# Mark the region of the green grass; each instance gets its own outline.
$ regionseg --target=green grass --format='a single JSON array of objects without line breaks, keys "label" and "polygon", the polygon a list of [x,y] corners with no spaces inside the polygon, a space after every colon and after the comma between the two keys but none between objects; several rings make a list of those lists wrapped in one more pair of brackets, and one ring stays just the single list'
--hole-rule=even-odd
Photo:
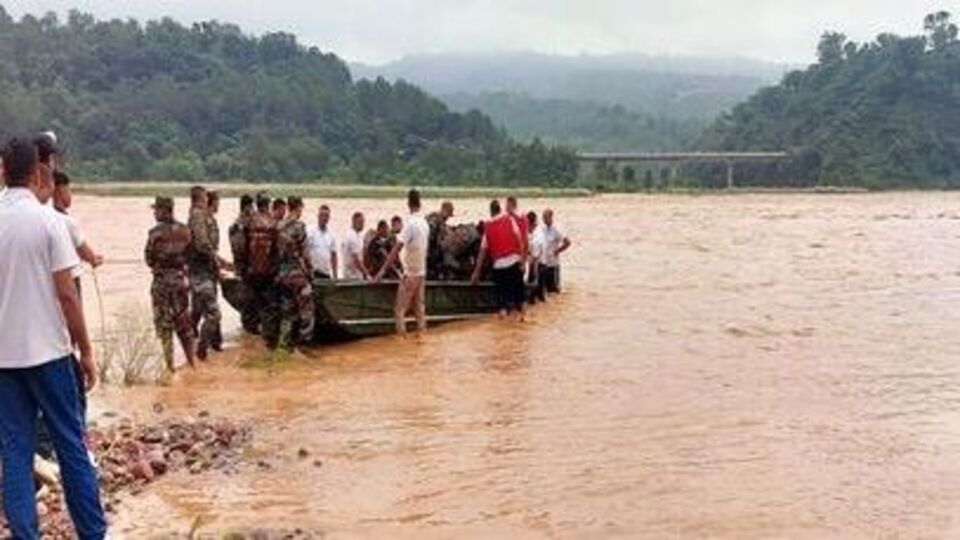
[{"label": "green grass", "polygon": [[[405,197],[409,186],[380,186],[321,184],[265,184],[243,183],[205,183],[205,187],[219,191],[222,197],[229,198],[264,191],[273,197],[296,195],[306,198],[337,198],[400,199]],[[590,190],[581,188],[493,187],[466,187],[418,186],[424,198],[443,198],[458,199],[503,197],[511,194],[521,198],[561,198],[588,197],[594,194]],[[76,182],[73,187],[75,193],[99,196],[128,197],[152,197],[156,196],[187,197],[192,184],[165,182],[126,182],[92,183]]]}]

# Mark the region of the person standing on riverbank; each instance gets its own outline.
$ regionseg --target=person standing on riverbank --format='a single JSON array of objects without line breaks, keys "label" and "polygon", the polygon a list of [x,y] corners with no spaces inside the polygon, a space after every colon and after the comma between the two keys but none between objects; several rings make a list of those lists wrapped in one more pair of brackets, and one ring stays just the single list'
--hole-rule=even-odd
[{"label": "person standing on riverbank", "polygon": [[273,350],[278,346],[280,327],[280,311],[279,288],[276,282],[278,271],[278,233],[277,222],[269,211],[269,200],[264,196],[258,196],[257,203],[258,212],[254,214],[246,231],[247,274],[249,290],[252,296],[252,304],[260,310],[260,331],[267,348]]},{"label": "person standing on riverbank", "polygon": [[395,306],[396,330],[400,336],[406,336],[406,314],[412,310],[416,317],[418,335],[422,335],[426,328],[425,288],[427,255],[429,236],[429,227],[425,219],[420,215],[421,205],[420,192],[414,188],[408,192],[407,203],[410,213],[402,230],[384,265],[375,277],[375,281],[381,281],[387,269],[391,267],[398,258],[401,250],[403,251],[403,261],[404,273],[399,283]]},{"label": "person standing on riverbank", "polygon": [[543,211],[543,223],[540,229],[540,239],[542,250],[539,268],[541,285],[548,293],[559,293],[561,289],[560,255],[571,247],[572,243],[554,223],[554,211],[549,208]]},{"label": "person standing on riverbank", "polygon": [[317,225],[308,228],[307,250],[313,271],[313,279],[336,280],[338,275],[337,270],[338,263],[337,240],[329,228],[329,223],[331,215],[330,208],[326,205],[321,205],[318,211]]},{"label": "person standing on riverbank", "polygon": [[246,251],[246,233],[254,211],[254,201],[251,196],[246,194],[241,197],[239,202],[240,210],[237,218],[228,230],[228,234],[232,255],[235,275],[239,278],[241,285],[241,296],[246,300],[240,313],[242,326],[245,331],[252,334],[259,334],[259,312],[250,300],[252,296],[247,283],[248,257]]},{"label": "person standing on riverbank", "polygon": [[210,349],[216,346],[220,327],[221,315],[217,300],[217,283],[219,268],[217,249],[211,234],[210,216],[208,194],[202,186],[196,186],[191,189],[191,205],[188,224],[191,235],[191,241],[188,260],[191,298],[191,319],[195,329],[199,328],[199,336],[197,348],[197,357],[201,360],[206,360]]},{"label": "person standing on riverbank", "polygon": [[173,340],[173,333],[177,336],[189,365],[195,368],[196,339],[195,328],[192,323],[189,302],[190,286],[188,278],[188,261],[191,238],[190,228],[174,220],[174,201],[168,197],[157,197],[153,206],[157,225],[150,230],[144,252],[144,258],[153,275],[151,295],[155,328],[161,343],[166,367],[171,372],[175,371]]},{"label": "person standing on riverbank", "polygon": [[39,531],[33,469],[37,438],[37,416],[41,412],[52,439],[63,476],[67,505],[77,533],[82,538],[99,539],[105,537],[107,526],[99,495],[98,479],[84,443],[86,435],[79,408],[80,403],[73,365],[74,344],[80,352],[80,361],[87,392],[97,385],[98,377],[93,352],[71,270],[81,263],[64,223],[52,209],[43,207],[34,193],[40,180],[37,150],[33,142],[14,138],[3,151],[3,177],[7,188],[0,199],[0,287],[0,411],[0,449],[3,465],[3,504],[8,526],[14,538],[39,538]]},{"label": "person standing on riverbank", "polygon": [[286,219],[278,225],[278,251],[279,265],[278,282],[280,294],[281,315],[280,334],[280,347],[290,351],[297,345],[309,343],[313,339],[314,319],[314,306],[311,282],[312,271],[307,253],[307,233],[305,225],[300,219],[303,211],[303,201],[298,197],[290,197],[288,201],[288,213]]}]

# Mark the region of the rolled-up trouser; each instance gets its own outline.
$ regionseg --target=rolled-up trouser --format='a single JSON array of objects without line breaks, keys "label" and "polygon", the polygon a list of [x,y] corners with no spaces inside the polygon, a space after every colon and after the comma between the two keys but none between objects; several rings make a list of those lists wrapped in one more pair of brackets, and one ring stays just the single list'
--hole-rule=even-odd
[{"label": "rolled-up trouser", "polygon": [[415,316],[418,330],[422,332],[426,329],[425,290],[425,275],[416,276],[404,275],[399,282],[395,307],[396,330],[398,334],[406,334],[406,315],[412,310]]},{"label": "rolled-up trouser", "polygon": [[0,369],[0,447],[3,465],[3,505],[9,528],[14,538],[39,539],[39,530],[33,471],[34,456],[36,449],[36,418],[41,411],[55,448],[62,475],[67,505],[78,536],[82,539],[102,539],[106,532],[106,522],[99,495],[98,479],[85,445],[85,428],[81,419],[77,384],[73,365],[77,362],[72,355],[34,367],[18,369]]}]

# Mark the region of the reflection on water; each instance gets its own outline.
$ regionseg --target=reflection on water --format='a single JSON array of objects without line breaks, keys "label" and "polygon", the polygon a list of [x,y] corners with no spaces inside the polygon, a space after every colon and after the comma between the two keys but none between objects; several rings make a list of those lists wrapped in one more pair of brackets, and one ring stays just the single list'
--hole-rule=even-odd
[{"label": "reflection on water", "polygon": [[[210,530],[255,526],[296,527],[349,536],[776,537],[955,537],[960,508],[960,343],[953,330],[960,325],[960,247],[959,195],[938,193],[823,196],[604,197],[590,200],[534,201],[532,206],[553,205],[575,244],[565,264],[565,294],[517,326],[493,320],[448,326],[432,332],[420,343],[384,338],[317,350],[309,360],[267,372],[237,368],[237,358],[257,351],[256,343],[242,341],[231,353],[165,389],[106,390],[93,399],[95,407],[148,415],[152,401],[163,400],[174,414],[201,411],[253,420],[257,434],[250,458],[270,467],[248,467],[236,475],[172,476],[122,507],[117,527],[131,536],[186,531],[198,515]],[[76,214],[97,245],[114,261],[139,257],[151,218],[146,199],[78,199]],[[99,273],[109,313],[130,302],[147,303],[149,277],[139,264],[112,264]],[[401,201],[336,201],[332,203],[337,231],[345,231],[349,211],[364,209],[369,221],[401,212]],[[458,202],[458,219],[482,218],[485,201]],[[225,201],[223,227],[235,201]]]}]

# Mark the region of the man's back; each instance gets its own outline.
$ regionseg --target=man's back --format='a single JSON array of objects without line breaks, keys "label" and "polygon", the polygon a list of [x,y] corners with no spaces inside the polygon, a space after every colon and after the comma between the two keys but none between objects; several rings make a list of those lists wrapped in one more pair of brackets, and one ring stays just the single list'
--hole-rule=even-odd
[{"label": "man's back", "polygon": [[404,255],[403,259],[404,269],[407,274],[413,276],[420,276],[425,275],[429,234],[429,226],[424,218],[417,213],[413,213],[407,219],[399,239],[403,242]]},{"label": "man's back", "polygon": [[80,263],[63,221],[49,208],[42,206],[28,189],[12,188],[6,191],[0,200],[0,277],[0,368],[22,368],[35,366],[69,355],[72,351],[69,334],[58,301],[52,273],[75,267]]}]

